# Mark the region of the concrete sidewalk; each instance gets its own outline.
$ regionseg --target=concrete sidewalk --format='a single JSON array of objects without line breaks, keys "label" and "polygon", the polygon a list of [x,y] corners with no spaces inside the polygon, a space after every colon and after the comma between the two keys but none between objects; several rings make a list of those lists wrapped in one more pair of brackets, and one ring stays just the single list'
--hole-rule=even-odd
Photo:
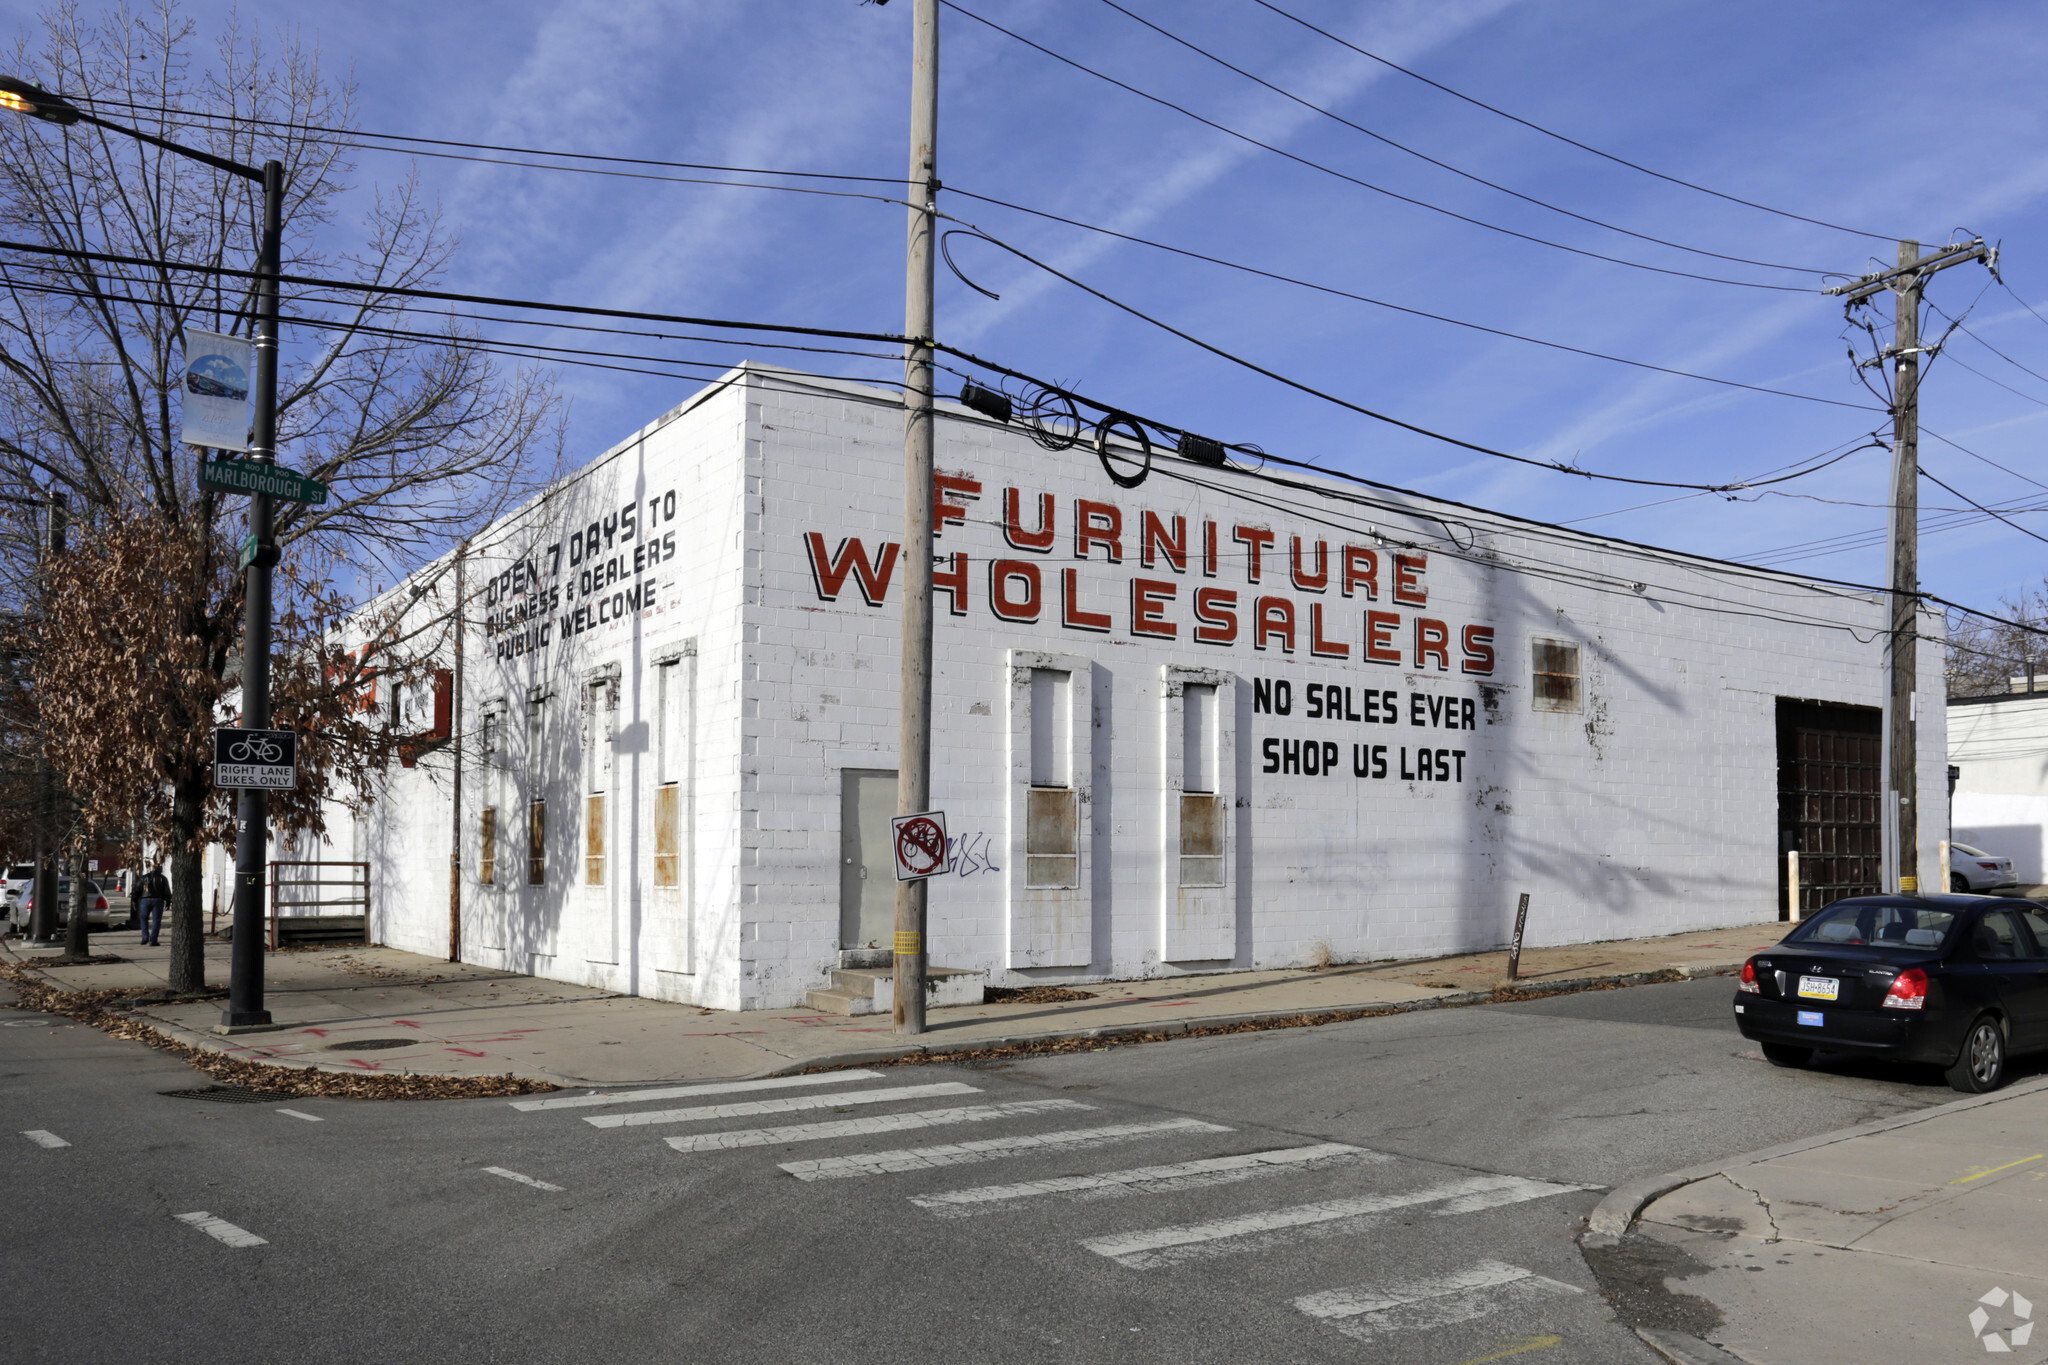
[{"label": "concrete sidewalk", "polygon": [[1672,1293],[1707,1300],[1721,1320],[1703,1336],[1726,1355],[1671,1337],[1655,1342],[1677,1361],[1729,1359],[1790,1365],[1938,1365],[1998,1355],[2033,1363],[2048,1358],[2048,1076],[1980,1096],[1737,1159],[1657,1196],[1643,1208],[1635,1231],[1680,1252],[1668,1284]]},{"label": "concrete sidewalk", "polygon": [[[529,1077],[568,1086],[764,1076],[820,1066],[1078,1039],[1174,1033],[1268,1021],[1459,1004],[1488,999],[1505,982],[1506,956],[1500,952],[1416,961],[1174,977],[1080,986],[1077,999],[994,1003],[932,1010],[927,1033],[914,1044],[897,1039],[886,1016],[843,1016],[804,1010],[726,1012],[623,996],[380,948],[353,947],[270,953],[266,960],[267,1004],[280,1030],[226,1038],[212,1032],[222,1009],[218,1001],[149,1006],[137,1011],[175,1040],[239,1059],[365,1074]],[[1525,951],[1520,986],[1537,991],[1618,982],[1660,973],[1698,975],[1727,970],[1780,938],[1784,925],[1771,922],[1734,929]],[[139,947],[133,931],[96,933],[93,950],[128,960],[89,966],[39,967],[52,952],[5,940],[0,950],[61,988],[145,990],[165,985],[168,949]],[[206,980],[220,986],[228,977],[227,945],[206,945]]]}]

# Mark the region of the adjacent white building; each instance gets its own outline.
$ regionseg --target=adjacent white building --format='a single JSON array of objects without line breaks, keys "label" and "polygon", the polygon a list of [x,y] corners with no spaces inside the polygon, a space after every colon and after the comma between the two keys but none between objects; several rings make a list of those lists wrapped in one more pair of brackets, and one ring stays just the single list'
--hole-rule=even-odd
[{"label": "adjacent white building", "polygon": [[[953,871],[932,884],[929,960],[1000,985],[1451,953],[1502,944],[1524,891],[1533,943],[1586,941],[1753,922],[1780,913],[1786,849],[1798,847],[1809,899],[1878,887],[1886,855],[1879,746],[1886,609],[1875,596],[1793,576],[1643,547],[1373,486],[1221,469],[1161,456],[1141,487],[1113,485],[1090,447],[1046,451],[1027,435],[946,403],[938,425],[939,515],[933,792],[949,828]],[[458,737],[399,772],[359,820],[337,809],[326,858],[370,863],[372,939],[431,954],[450,943],[450,854],[463,959],[629,993],[731,1008],[794,1006],[892,937],[903,413],[893,393],[754,366],[731,373],[479,537],[459,568],[393,590],[414,611],[446,610],[461,579],[469,616],[448,722]],[[1924,650],[1921,714],[1922,873],[1934,871],[1946,757],[1938,650]]]},{"label": "adjacent white building", "polygon": [[2012,860],[2014,876],[2023,888],[2048,883],[2048,870],[2044,870],[2044,829],[2048,829],[2048,691],[2017,691],[2007,694],[1952,699],[1948,704],[1949,762],[1954,773],[1951,801],[1954,840]]}]

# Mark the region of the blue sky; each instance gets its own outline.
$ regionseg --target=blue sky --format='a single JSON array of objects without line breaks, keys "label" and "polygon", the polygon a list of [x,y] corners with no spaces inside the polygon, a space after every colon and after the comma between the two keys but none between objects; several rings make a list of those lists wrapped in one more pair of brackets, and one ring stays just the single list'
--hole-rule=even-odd
[{"label": "blue sky", "polygon": [[[1283,8],[1473,96],[1665,173],[1816,218],[1937,243],[1963,228],[2003,242],[2005,280],[2048,316],[2048,141],[2042,137],[2048,29],[2029,6],[1849,4],[1276,0]],[[1535,245],[1371,192],[1240,142],[1050,60],[950,10],[943,17],[940,173],[947,184],[1430,312],[1679,369],[1874,407],[1849,364],[1836,300],[1678,278]],[[364,129],[639,157],[889,176],[905,165],[909,0],[558,1],[268,0],[261,22],[293,26],[359,84]],[[943,208],[1190,332],[1360,404],[1516,453],[1644,478],[1723,482],[1791,465],[1884,426],[1883,413],[1746,392],[1585,358],[1245,276],[949,195]],[[955,240],[956,259],[998,302],[941,273],[938,334],[957,345],[1193,429],[1469,502],[1718,556],[1749,557],[1883,527],[1889,456],[1870,449],[1782,490],[1804,496],[1685,497],[1510,465],[1372,423],[1210,357],[982,244]],[[577,303],[892,331],[901,328],[903,210],[883,203],[362,153],[365,188],[417,171],[462,237],[449,287]],[[1606,162],[1387,70],[1247,0],[1120,0],[1129,9],[1343,117],[1462,169],[1592,218],[1732,256],[1858,273],[1895,246],[1735,205]],[[1587,251],[1728,278],[1812,286],[1817,276],[1713,260],[1630,239],[1461,179],[1249,83],[1095,0],[964,0],[970,9],[1110,74],[1303,157],[1447,209]],[[1925,426],[2027,477],[2047,481],[2048,385],[1959,332],[1925,381]],[[1982,518],[1942,531],[1955,500],[1924,482],[1923,580],[1933,592],[1983,605],[2043,579],[2043,543]],[[573,457],[592,455],[685,395],[690,383],[565,368]],[[2048,376],[2048,327],[1971,265],[1940,276],[1929,297],[2011,358]],[[2048,492],[1929,437],[1922,464],[1980,502],[2048,507]],[[1881,581],[1884,555],[1875,533],[1834,552],[1774,563],[1852,581]],[[708,360],[790,357],[734,345],[672,349]],[[230,6],[198,0],[185,8],[210,33]],[[37,7],[0,4],[18,27]],[[2048,514],[2016,518],[2048,535]]]}]

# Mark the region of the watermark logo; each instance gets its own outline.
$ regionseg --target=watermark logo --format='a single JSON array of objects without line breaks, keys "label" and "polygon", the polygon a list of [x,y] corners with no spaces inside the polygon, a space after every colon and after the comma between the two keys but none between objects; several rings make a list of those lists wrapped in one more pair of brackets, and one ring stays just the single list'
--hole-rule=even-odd
[{"label": "watermark logo", "polygon": [[[1972,1310],[1968,1320],[1974,1334],[1988,1353],[2009,1353],[2016,1347],[2023,1347],[2029,1343],[2034,1325],[2031,1321],[2032,1303],[2017,1292],[2009,1292],[2000,1287],[1994,1287],[1978,1300],[1979,1306]],[[2018,1324],[2002,1330],[1991,1328],[1992,1316],[1987,1307],[1991,1309],[2009,1308],[2010,1315]]]}]

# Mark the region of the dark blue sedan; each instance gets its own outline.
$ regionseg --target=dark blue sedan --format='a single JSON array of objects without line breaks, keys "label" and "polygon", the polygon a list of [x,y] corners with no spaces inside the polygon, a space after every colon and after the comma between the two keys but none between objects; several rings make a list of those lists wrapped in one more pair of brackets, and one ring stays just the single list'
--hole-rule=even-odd
[{"label": "dark blue sedan", "polygon": [[2048,910],[2032,902],[1963,895],[1907,896],[1865,896],[1835,902],[1802,921],[1780,944],[1749,959],[1743,967],[1734,1006],[1738,1027],[1774,1064],[1797,1068],[1822,1051],[1942,1066],[1952,1087],[1967,1092],[1988,1092],[2002,1083],[2011,1056],[2048,1049]]}]

